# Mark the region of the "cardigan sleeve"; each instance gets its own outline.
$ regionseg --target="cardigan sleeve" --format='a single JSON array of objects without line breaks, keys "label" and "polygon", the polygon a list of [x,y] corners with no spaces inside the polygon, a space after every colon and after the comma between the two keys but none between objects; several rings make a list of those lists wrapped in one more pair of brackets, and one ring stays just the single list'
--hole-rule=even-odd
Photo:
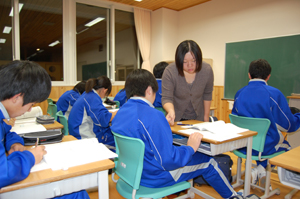
[{"label": "cardigan sleeve", "polygon": [[175,87],[175,80],[173,78],[174,74],[172,73],[171,66],[173,64],[170,64],[164,71],[162,78],[162,100],[161,98],[162,105],[167,104],[165,103],[170,103],[174,104],[173,100]]}]

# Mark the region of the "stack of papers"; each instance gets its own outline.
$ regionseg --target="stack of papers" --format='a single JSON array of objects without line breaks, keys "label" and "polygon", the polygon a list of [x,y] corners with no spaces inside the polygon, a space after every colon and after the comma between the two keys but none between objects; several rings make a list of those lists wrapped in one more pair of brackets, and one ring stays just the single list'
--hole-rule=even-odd
[{"label": "stack of papers", "polygon": [[249,130],[247,129],[241,128],[234,125],[230,123],[225,123],[225,122],[221,120],[214,122],[207,122],[190,125],[184,126],[181,127],[187,129],[178,131],[187,134],[193,134],[191,133],[197,132],[201,133],[204,137],[205,138],[214,140],[218,141],[222,141],[230,139],[241,136],[241,134],[238,134]]},{"label": "stack of papers", "polygon": [[98,142],[97,138],[87,138],[89,139],[84,139],[65,142],[58,143],[54,144],[45,145],[47,153],[43,158],[43,160],[38,164],[34,166],[31,170],[31,172],[52,168],[50,169],[54,170],[59,170],[61,169],[66,170],[70,167],[81,165],[98,161],[117,157],[117,154],[111,151],[103,144]]}]

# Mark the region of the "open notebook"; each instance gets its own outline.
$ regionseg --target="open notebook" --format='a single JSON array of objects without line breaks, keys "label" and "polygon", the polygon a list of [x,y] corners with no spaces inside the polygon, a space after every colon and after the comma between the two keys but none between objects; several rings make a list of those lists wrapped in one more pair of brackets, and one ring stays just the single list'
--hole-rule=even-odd
[{"label": "open notebook", "polygon": [[52,168],[50,169],[54,170],[59,170],[61,169],[66,170],[70,167],[81,165],[98,161],[117,157],[117,154],[111,151],[103,144],[98,142],[97,138],[88,138],[86,139],[76,140],[72,141],[64,142],[53,144],[44,145],[47,152],[44,156],[42,161],[38,164],[31,168],[31,172]]},{"label": "open notebook", "polygon": [[33,107],[30,112],[27,112],[22,115],[18,117],[16,117],[15,125],[12,127],[11,131],[18,133],[16,134],[21,134],[35,132],[42,131],[46,131],[46,128],[42,125],[37,123],[36,121],[36,117],[44,115],[40,106],[35,106],[37,107]]},{"label": "open notebook", "polygon": [[190,134],[194,132],[200,132],[205,138],[214,140],[219,141],[223,141],[240,136],[242,135],[238,134],[249,130],[247,129],[241,128],[236,126],[236,125],[229,123],[225,123],[224,121],[221,120],[214,122],[206,122],[194,124],[192,125],[182,126],[182,128],[186,128],[186,130],[180,130],[179,132]]}]

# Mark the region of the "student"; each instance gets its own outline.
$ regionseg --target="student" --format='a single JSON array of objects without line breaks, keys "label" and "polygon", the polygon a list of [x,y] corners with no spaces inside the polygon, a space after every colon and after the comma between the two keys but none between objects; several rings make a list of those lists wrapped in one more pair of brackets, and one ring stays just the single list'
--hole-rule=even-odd
[{"label": "student", "polygon": [[[0,147],[0,166],[1,170],[0,179],[0,188],[15,183],[24,179],[29,175],[31,168],[42,160],[43,156],[47,153],[45,150],[45,146],[39,146],[26,150],[23,139],[14,132],[11,132],[11,126],[6,124],[3,120],[19,116],[30,110],[35,103],[41,102],[47,99],[51,90],[51,81],[47,72],[40,66],[34,62],[26,61],[13,61],[1,67],[0,72],[0,136],[1,140]],[[69,194],[59,197],[60,198],[89,198],[89,197],[86,191],[80,191],[75,193]]]},{"label": "student", "polygon": [[[285,97],[279,90],[267,84],[267,82],[271,75],[271,66],[265,59],[258,59],[250,63],[248,76],[250,80],[247,86],[244,87],[236,93],[232,113],[233,114],[241,116],[259,118],[266,118],[270,120],[271,124],[267,133],[263,155],[269,155],[281,151],[286,151],[290,149],[290,145],[284,138],[281,131],[288,132],[295,132],[300,126],[300,113],[292,114]],[[267,165],[267,160],[263,161],[256,161],[258,166],[252,170],[252,182],[257,183],[259,178],[261,179],[267,175],[265,169]],[[251,154],[258,155],[258,151],[253,150]],[[240,150],[246,154],[246,148]]]},{"label": "student", "polygon": [[169,186],[182,181],[188,180],[201,175],[214,187],[223,198],[229,198],[236,195],[236,193],[218,166],[218,163],[211,157],[202,153],[196,152],[200,144],[202,137],[201,133],[193,133],[189,138],[187,146],[174,146],[173,143],[172,133],[168,122],[162,112],[155,109],[152,105],[155,99],[158,86],[154,76],[148,71],[143,69],[137,69],[130,73],[125,82],[125,89],[128,100],[120,109],[112,122],[111,130],[115,132],[127,136],[141,139],[145,144],[145,151],[143,171],[141,179],[141,185],[148,187],[160,187]]},{"label": "student", "polygon": [[156,97],[154,103],[153,102],[154,107],[160,107],[162,108],[161,98],[162,96],[162,90],[161,86],[162,80],[161,80],[163,73],[165,69],[169,64],[166,62],[159,62],[158,65],[157,63],[153,69],[153,73],[155,77],[158,84],[158,90],[156,94]]},{"label": "student", "polygon": [[97,137],[99,142],[110,146],[114,146],[114,139],[109,126],[110,122],[115,116],[116,112],[109,112],[107,108],[103,104],[102,99],[110,94],[112,88],[111,81],[105,76],[101,76],[97,78],[92,78],[87,81],[85,91],[78,99],[74,105],[70,113],[68,121],[69,133],[78,139],[86,138],[90,138]]},{"label": "student", "polygon": [[62,111],[62,112],[66,117],[68,119],[70,112],[73,106],[76,101],[85,90],[85,86],[86,82],[84,81],[82,81],[75,85],[73,89],[65,92],[59,99],[56,104],[57,108],[57,111]]},{"label": "student", "polygon": [[125,89],[124,88],[122,89],[118,92],[114,98],[114,101],[119,101],[120,105],[121,108],[123,104],[127,101]]}]

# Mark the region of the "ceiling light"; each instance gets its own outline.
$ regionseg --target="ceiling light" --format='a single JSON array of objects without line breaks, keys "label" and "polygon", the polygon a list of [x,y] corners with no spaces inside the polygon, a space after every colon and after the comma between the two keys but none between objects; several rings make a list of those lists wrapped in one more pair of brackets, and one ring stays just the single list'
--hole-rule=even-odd
[{"label": "ceiling light", "polygon": [[101,21],[105,19],[106,18],[100,17],[97,18],[90,22],[86,24],[85,25],[85,26],[90,27]]},{"label": "ceiling light", "polygon": [[140,2],[143,0],[136,0],[134,1]]},{"label": "ceiling light", "polygon": [[0,43],[5,43],[6,41],[6,39],[0,39]]},{"label": "ceiling light", "polygon": [[48,45],[51,47],[52,47],[60,43],[58,40],[54,42]]},{"label": "ceiling light", "polygon": [[[23,3],[19,3],[19,14],[24,4]],[[12,8],[9,15],[10,16],[12,17],[13,15],[13,8]]]},{"label": "ceiling light", "polygon": [[9,34],[12,28],[7,26],[5,26],[3,32],[4,33]]}]

